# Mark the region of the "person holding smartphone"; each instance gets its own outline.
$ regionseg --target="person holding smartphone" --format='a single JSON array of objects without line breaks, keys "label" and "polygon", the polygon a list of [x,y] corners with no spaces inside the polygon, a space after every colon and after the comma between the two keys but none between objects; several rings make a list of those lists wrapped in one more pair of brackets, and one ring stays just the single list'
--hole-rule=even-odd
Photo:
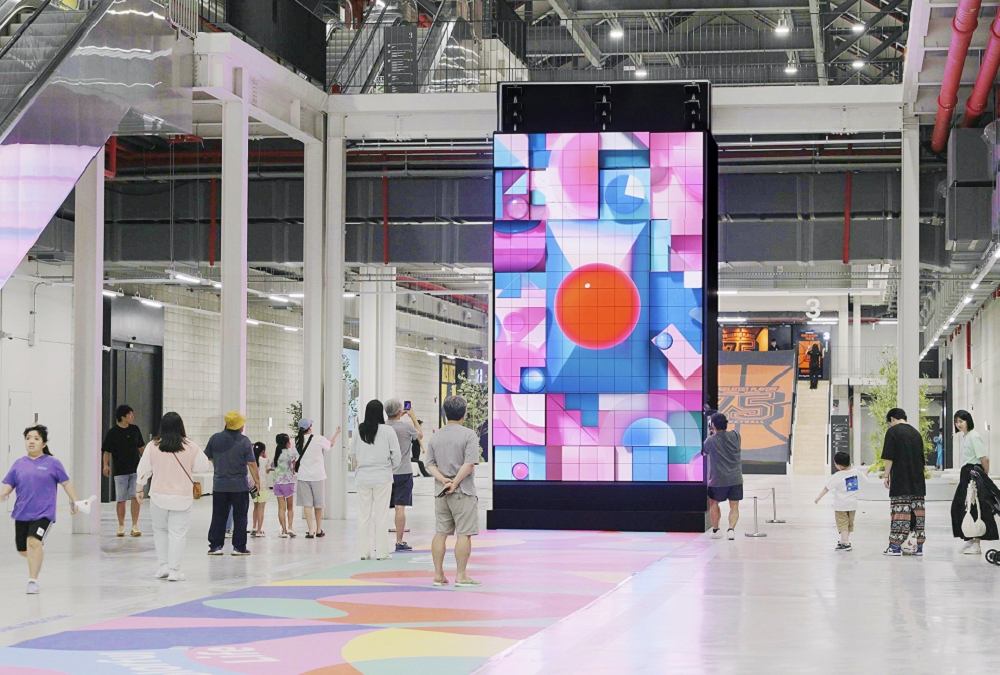
[{"label": "person holding smartphone", "polygon": [[[396,538],[395,552],[411,551],[412,547],[403,540],[406,522],[405,507],[412,506],[413,481],[412,458],[412,443],[423,438],[422,429],[408,401],[404,404],[396,397],[385,402],[385,412],[388,419],[387,425],[396,433],[400,450],[400,462],[393,466],[393,484],[389,508],[394,509]],[[405,422],[401,419],[404,413],[409,417],[409,422]]]}]

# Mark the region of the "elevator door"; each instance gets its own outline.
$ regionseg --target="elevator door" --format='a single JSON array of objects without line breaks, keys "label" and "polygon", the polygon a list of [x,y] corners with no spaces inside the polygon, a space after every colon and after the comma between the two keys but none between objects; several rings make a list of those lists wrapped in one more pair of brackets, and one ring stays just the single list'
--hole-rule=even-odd
[{"label": "elevator door", "polygon": [[[127,404],[134,408],[134,423],[138,426],[147,442],[158,430],[159,421],[162,415],[162,351],[160,347],[134,343],[124,343],[116,341],[112,344],[110,370],[110,390],[106,406],[110,413],[111,424],[115,423],[114,412],[118,405]],[[112,501],[112,481],[105,479],[102,501]]]}]

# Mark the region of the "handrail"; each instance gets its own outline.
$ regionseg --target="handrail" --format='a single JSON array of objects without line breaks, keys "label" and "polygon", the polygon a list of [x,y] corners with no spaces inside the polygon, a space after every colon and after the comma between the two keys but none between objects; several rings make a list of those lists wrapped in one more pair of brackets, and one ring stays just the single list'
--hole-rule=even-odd
[{"label": "handrail", "polygon": [[437,25],[440,14],[445,4],[443,1],[437,7],[427,31],[415,57],[418,62],[424,51],[434,29]]},{"label": "handrail", "polygon": [[[362,33],[369,20],[370,16],[375,10],[377,5],[373,2],[364,16],[360,26],[350,44],[341,62],[330,78],[328,85],[335,83],[340,75],[348,60],[348,56],[353,53],[356,44],[362,37]],[[378,26],[388,8],[388,3],[384,3],[375,25]],[[366,51],[374,35],[374,31],[372,31],[364,48]],[[350,73],[349,78],[353,77],[361,60]]]},{"label": "handrail", "polygon": [[[39,8],[39,2],[36,0],[20,0],[14,4],[12,8],[0,20],[0,31],[4,30],[21,11],[29,9],[36,10]],[[3,7],[4,3],[0,0],[0,7]]]},{"label": "handrail", "polygon": [[[60,48],[26,85],[13,108],[0,121],[0,142],[5,137],[5,130],[10,129],[20,116],[41,92],[45,82],[63,60],[67,56],[77,47],[79,43],[117,0],[101,0],[96,6],[90,10],[87,16],[68,37],[65,43]],[[23,104],[27,97],[29,103]],[[10,120],[13,114],[14,119]],[[46,0],[47,4],[51,1]]]},{"label": "handrail", "polygon": [[[18,29],[7,43],[0,50],[0,60],[4,57],[12,47],[46,7],[50,4],[51,0],[44,0],[36,10]],[[18,8],[13,11],[20,11]]]}]

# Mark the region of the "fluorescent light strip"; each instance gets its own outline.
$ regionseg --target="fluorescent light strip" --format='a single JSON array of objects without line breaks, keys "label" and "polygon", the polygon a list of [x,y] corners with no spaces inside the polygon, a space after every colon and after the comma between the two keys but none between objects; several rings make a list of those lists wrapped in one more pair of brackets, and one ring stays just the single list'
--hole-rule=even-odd
[{"label": "fluorescent light strip", "polygon": [[259,325],[260,322],[256,320],[251,319],[247,319],[246,322],[249,325],[255,326]]},{"label": "fluorescent light strip", "polygon": [[201,279],[197,278],[181,273],[175,273],[174,276],[175,279],[186,283],[201,284]]},{"label": "fluorescent light strip", "polygon": [[113,291],[107,290],[102,290],[102,295],[106,297],[118,297],[119,295],[118,293]]},{"label": "fluorescent light strip", "polygon": [[296,332],[298,331],[298,327],[288,326],[284,326],[283,329],[288,332]]},{"label": "fluorescent light strip", "polygon": [[299,299],[304,298],[304,293],[289,293],[287,297],[292,298]]},{"label": "fluorescent light strip", "polygon": [[163,304],[157,301],[149,299],[141,298],[140,301],[144,305],[155,308],[162,308]]},{"label": "fluorescent light strip", "polygon": [[735,290],[723,290],[721,289],[717,291],[717,295],[737,295],[739,291]]}]

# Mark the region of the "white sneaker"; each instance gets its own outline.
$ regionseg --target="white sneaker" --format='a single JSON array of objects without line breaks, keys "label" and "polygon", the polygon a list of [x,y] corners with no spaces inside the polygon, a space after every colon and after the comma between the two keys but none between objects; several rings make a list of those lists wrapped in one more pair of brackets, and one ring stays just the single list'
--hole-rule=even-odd
[{"label": "white sneaker", "polygon": [[963,551],[964,554],[973,555],[977,555],[981,554],[981,544],[977,541],[970,541]]},{"label": "white sneaker", "polygon": [[168,578],[169,581],[174,582],[185,581],[186,577],[181,571],[177,570],[170,570]]},{"label": "white sneaker", "polygon": [[727,532],[727,539],[731,541],[736,539],[735,538],[735,533],[734,529],[730,528]]},{"label": "white sneaker", "polygon": [[170,571],[167,565],[161,565],[158,569],[154,576],[158,579],[163,579],[168,577]]},{"label": "white sneaker", "polygon": [[39,584],[34,580],[29,580],[27,585],[26,592],[28,594],[39,594],[40,590]]},{"label": "white sneaker", "polygon": [[724,535],[723,534],[721,530],[716,529],[712,531],[711,538],[714,539],[722,539]]}]

